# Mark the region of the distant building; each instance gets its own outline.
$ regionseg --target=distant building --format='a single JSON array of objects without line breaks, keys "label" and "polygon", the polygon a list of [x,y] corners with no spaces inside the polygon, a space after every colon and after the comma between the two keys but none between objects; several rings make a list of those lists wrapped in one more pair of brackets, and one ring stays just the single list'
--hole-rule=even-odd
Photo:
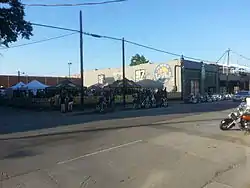
[{"label": "distant building", "polygon": [[[42,83],[47,85],[52,86],[57,84],[66,79],[68,78],[64,77],[60,77],[44,76],[23,76],[23,75],[19,77],[16,75],[0,75],[0,86],[2,86],[6,88],[10,87],[16,84],[21,81],[26,84],[33,80],[37,80]],[[79,85],[81,84],[81,80],[78,78],[70,78],[71,81],[76,84]]]}]

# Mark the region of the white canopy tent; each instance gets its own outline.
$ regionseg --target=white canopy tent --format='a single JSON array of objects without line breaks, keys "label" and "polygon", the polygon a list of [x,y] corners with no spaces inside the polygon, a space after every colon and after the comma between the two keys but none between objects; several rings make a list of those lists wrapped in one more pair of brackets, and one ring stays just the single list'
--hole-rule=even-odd
[{"label": "white canopy tent", "polygon": [[32,81],[25,85],[25,86],[27,90],[31,90],[35,96],[37,94],[37,90],[42,90],[47,88],[48,86],[36,80],[34,80]]},{"label": "white canopy tent", "polygon": [[41,90],[47,88],[48,86],[36,80],[34,80],[25,85],[25,87],[29,90]]},{"label": "white canopy tent", "polygon": [[21,89],[25,89],[26,88],[24,83],[22,82],[20,82],[15,85],[11,87],[11,89],[16,90]]},{"label": "white canopy tent", "polygon": [[35,90],[44,89],[48,87],[50,87],[36,80],[32,80],[31,82],[25,85],[25,87],[29,90]]}]

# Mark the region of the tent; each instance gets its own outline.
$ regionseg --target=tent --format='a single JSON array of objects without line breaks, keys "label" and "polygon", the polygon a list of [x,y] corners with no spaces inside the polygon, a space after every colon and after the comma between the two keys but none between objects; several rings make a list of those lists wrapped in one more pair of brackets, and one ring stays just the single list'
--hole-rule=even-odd
[{"label": "tent", "polygon": [[36,80],[34,80],[25,85],[25,87],[29,90],[39,90],[46,89],[48,86]]},{"label": "tent", "polygon": [[[135,81],[129,80],[126,78],[125,79],[125,86],[128,88],[140,88],[141,86],[134,82]],[[116,81],[110,85],[109,86],[109,87],[114,88],[122,88],[123,86],[123,80],[118,80]]]},{"label": "tent", "polygon": [[20,82],[15,85],[11,87],[11,89],[16,90],[24,88],[26,88],[24,83],[22,82]]},{"label": "tent", "polygon": [[54,87],[58,88],[62,88],[61,89],[63,88],[66,89],[76,89],[81,87],[82,86],[78,85],[67,79],[62,81]]},{"label": "tent", "polygon": [[143,79],[145,80],[141,80],[136,83],[141,86],[143,88],[148,88],[157,89],[161,89],[163,88],[163,84],[161,82],[149,79]]},{"label": "tent", "polygon": [[93,85],[92,85],[87,88],[90,90],[101,90],[106,86],[109,84],[102,84],[98,83]]}]

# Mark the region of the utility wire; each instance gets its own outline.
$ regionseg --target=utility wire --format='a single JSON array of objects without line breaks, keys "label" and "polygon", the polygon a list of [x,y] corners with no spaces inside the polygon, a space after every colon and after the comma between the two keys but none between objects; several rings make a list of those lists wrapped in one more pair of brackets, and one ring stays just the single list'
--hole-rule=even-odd
[{"label": "utility wire", "polygon": [[[32,25],[37,26],[49,28],[61,30],[67,31],[76,32],[80,33],[80,31],[75,29],[71,29],[67,28],[54,26],[42,24],[35,23],[31,23]],[[97,38],[104,38],[108,39],[121,41],[123,39],[107,36],[101,35],[85,32],[82,33],[85,35],[86,35]]]},{"label": "utility wire", "polygon": [[231,50],[231,52],[241,57],[242,58],[250,61],[250,58],[247,57],[236,52]]},{"label": "utility wire", "polygon": [[20,47],[24,46],[31,45],[39,43],[46,42],[48,41],[62,38],[76,34],[76,32],[72,33],[66,34],[65,35],[61,35],[56,37],[50,38],[45,39],[32,42],[18,45],[16,45],[8,47],[0,48],[0,50],[3,50],[13,48]]},{"label": "utility wire", "polygon": [[29,6],[34,6],[39,7],[37,6],[42,7],[40,6],[45,7],[57,7],[61,6],[61,7],[65,6],[63,7],[68,6],[66,7],[73,6],[87,6],[100,5],[105,4],[118,3],[127,1],[129,0],[108,0],[110,1],[94,2],[83,3],[71,4],[24,4],[22,5]]},{"label": "utility wire", "polygon": [[223,54],[216,62],[217,65],[221,59],[228,53],[228,50],[226,50]]},{"label": "utility wire", "polygon": [[[148,49],[163,53],[170,55],[181,57],[182,55],[180,54],[174,53],[159,49],[149,46],[137,43],[132,41],[126,40],[123,41],[125,42],[134,45],[142,47]],[[79,30],[67,28],[54,26],[42,24],[35,23],[31,23],[32,25],[37,26],[49,28],[61,30],[74,32],[75,33],[80,33],[80,31]],[[124,39],[108,36],[102,35],[91,33],[85,32],[81,32],[85,35],[97,38],[104,38],[112,40],[121,41]],[[214,61],[211,61],[200,59],[187,56],[182,56],[185,58],[197,61],[210,63],[214,63]],[[223,53],[223,55],[222,58],[224,55]]]},{"label": "utility wire", "polygon": [[[138,46],[152,50],[159,52],[160,52],[170,55],[181,57],[182,55],[180,54],[174,53],[159,49],[145,45],[134,42],[127,40],[125,40],[125,42],[130,44]],[[202,62],[214,63],[214,61],[211,61],[200,59],[187,56],[184,56],[183,54],[183,57],[189,59]]]}]

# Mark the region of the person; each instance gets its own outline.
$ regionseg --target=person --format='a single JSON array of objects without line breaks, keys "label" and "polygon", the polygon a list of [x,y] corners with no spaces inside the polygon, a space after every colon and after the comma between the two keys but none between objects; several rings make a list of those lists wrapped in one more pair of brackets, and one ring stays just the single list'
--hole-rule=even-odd
[{"label": "person", "polygon": [[60,98],[61,112],[64,113],[66,112],[65,104],[66,102],[66,97],[64,93],[61,93]]},{"label": "person", "polygon": [[73,111],[73,100],[74,100],[72,95],[69,95],[68,104],[68,111],[71,112]]}]

